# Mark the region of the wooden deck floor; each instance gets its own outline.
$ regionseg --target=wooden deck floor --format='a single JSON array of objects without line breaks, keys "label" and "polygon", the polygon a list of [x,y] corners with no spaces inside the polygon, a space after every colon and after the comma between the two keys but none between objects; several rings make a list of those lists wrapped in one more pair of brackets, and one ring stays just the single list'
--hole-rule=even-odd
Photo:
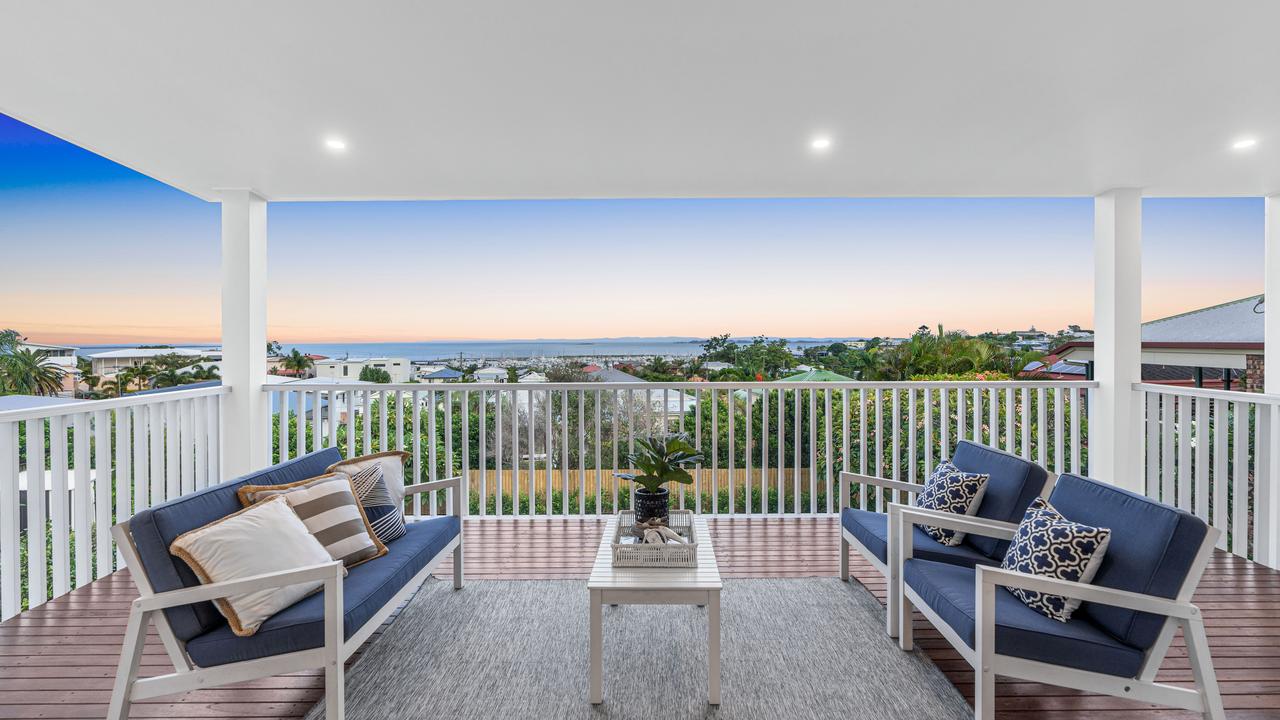
[{"label": "wooden deck floor", "polygon": [[[135,593],[126,572],[119,572],[0,625],[0,718],[100,718],[105,712],[128,606]],[[1280,719],[1280,573],[1221,553],[1214,558],[1195,600],[1204,609],[1214,658],[1229,717],[1235,720]],[[469,520],[466,527],[468,576],[473,579],[513,579],[586,578],[604,522],[593,520]],[[718,559],[726,578],[836,576],[838,527],[833,519],[717,520],[712,523]],[[322,696],[322,682],[316,673],[304,673],[136,703],[133,718],[298,718]],[[1000,718],[1087,718],[1100,720],[1190,718],[1194,715],[1032,683],[1000,682],[998,705]],[[971,697],[972,672],[924,621],[917,621],[919,642],[966,697]],[[1161,673],[1163,681],[1191,683],[1184,647],[1178,639]],[[143,674],[158,674],[169,667],[157,640],[149,644],[143,662]],[[883,598],[884,583],[854,554],[856,576],[876,595]]]}]

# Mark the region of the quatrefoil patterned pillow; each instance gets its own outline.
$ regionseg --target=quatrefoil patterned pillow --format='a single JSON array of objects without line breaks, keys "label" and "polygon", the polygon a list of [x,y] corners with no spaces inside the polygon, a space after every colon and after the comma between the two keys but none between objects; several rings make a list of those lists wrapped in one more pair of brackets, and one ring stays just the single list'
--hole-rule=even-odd
[{"label": "quatrefoil patterned pillow", "polygon": [[[1037,497],[1026,511],[1001,565],[1002,569],[1088,584],[1096,574],[1105,554],[1111,535],[1110,529],[1090,526],[1070,521],[1043,499]],[[1029,607],[1052,619],[1067,622],[1083,601],[1025,589],[1007,589]]]},{"label": "quatrefoil patterned pillow", "polygon": [[[944,460],[938,464],[926,482],[924,489],[917,496],[916,507],[960,515],[975,515],[982,501],[989,475],[964,472],[948,461]],[[965,533],[938,527],[926,526],[922,529],[932,538],[943,545],[956,546],[963,541]]]}]

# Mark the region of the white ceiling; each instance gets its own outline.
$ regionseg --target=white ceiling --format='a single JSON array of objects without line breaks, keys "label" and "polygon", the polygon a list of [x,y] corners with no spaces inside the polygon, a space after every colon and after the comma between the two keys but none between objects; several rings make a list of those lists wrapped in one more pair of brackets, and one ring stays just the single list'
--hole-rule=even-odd
[{"label": "white ceiling", "polygon": [[[163,0],[70,3],[46,0],[6,4],[0,23],[0,111],[199,196],[214,199],[219,187],[253,187],[271,200],[483,198],[847,196],[1085,196],[1116,186],[1142,186],[1149,195],[1261,195],[1280,190],[1280,2],[941,0],[484,0],[347,2],[292,0],[179,3]],[[810,154],[808,140],[817,131],[831,134],[836,146],[825,158]],[[321,147],[329,133],[345,137],[350,151],[338,157]],[[1252,153],[1233,152],[1229,144],[1246,134],[1260,140]]]}]

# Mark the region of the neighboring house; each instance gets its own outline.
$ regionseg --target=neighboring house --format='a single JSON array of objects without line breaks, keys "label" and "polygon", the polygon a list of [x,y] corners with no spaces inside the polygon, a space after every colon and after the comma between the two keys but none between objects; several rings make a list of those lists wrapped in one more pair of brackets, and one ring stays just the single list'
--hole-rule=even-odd
[{"label": "neighboring house", "polygon": [[615,382],[638,383],[645,382],[644,380],[636,376],[612,367],[587,366],[596,368],[592,370],[583,369],[592,381],[606,382]]},{"label": "neighboring house", "polygon": [[76,347],[63,346],[26,342],[18,342],[18,348],[41,352],[45,353],[49,360],[65,372],[63,380],[62,393],[69,395],[74,395],[78,376],[76,357]]},{"label": "neighboring house", "polygon": [[418,380],[426,380],[428,376],[446,368],[448,366],[438,363],[411,362],[411,373],[414,378]]},{"label": "neighboring house", "polygon": [[1052,337],[1049,333],[1039,330],[1032,326],[1027,330],[1017,330],[1012,332],[1016,336],[1018,342],[1047,343]]},{"label": "neighboring house", "polygon": [[518,378],[518,383],[543,383],[547,382],[547,378],[545,374],[535,371],[524,374]]},{"label": "neighboring house", "polygon": [[92,363],[93,374],[107,380],[123,369],[142,365],[154,361],[155,358],[166,355],[191,356],[193,365],[196,358],[207,358],[213,361],[219,361],[223,358],[221,348],[126,348],[87,355]]},{"label": "neighboring house", "polygon": [[315,364],[323,360],[329,359],[328,356],[313,354],[306,354],[305,357],[309,358],[313,363],[312,367],[300,372],[283,367],[285,356],[272,356],[267,358],[268,373],[275,376],[282,377],[305,379],[316,377]]},{"label": "neighboring house", "polygon": [[[1263,385],[1264,296],[1256,295],[1143,323],[1141,333],[1141,355],[1144,382],[1214,387],[1261,392]],[[1080,339],[1067,342],[1054,349],[1052,355],[1057,359],[1088,367],[1093,361],[1093,340]]]},{"label": "neighboring house", "polygon": [[476,381],[482,383],[505,383],[508,379],[508,372],[506,368],[491,366],[477,370],[472,374]]},{"label": "neighboring house", "polygon": [[429,383],[459,382],[466,376],[463,372],[447,367],[442,367],[434,371],[424,375],[420,375],[419,379]]},{"label": "neighboring house", "polygon": [[387,371],[390,376],[392,383],[404,383],[410,381],[411,363],[407,358],[397,358],[377,357],[375,358],[355,358],[335,359],[331,358],[319,361],[315,363],[316,378],[341,379],[358,379],[362,370],[367,367]]},{"label": "neighboring house", "polygon": [[734,364],[720,361],[709,361],[702,363],[703,370],[707,372],[716,372],[733,368]]}]

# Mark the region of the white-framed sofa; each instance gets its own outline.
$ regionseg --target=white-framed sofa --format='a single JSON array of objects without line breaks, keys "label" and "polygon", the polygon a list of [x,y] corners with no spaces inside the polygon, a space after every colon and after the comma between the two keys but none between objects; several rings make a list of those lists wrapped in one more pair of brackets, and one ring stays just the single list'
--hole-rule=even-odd
[{"label": "white-framed sofa", "polygon": [[[407,535],[387,544],[387,554],[349,569],[345,579],[340,561],[227,582],[201,585],[186,563],[169,553],[169,544],[178,536],[241,509],[236,490],[244,484],[277,485],[321,475],[342,456],[330,447],[141,511],[111,530],[140,595],[132,604],[107,717],[112,720],[127,718],[133,701],[310,669],[324,669],[326,718],[333,720],[344,718],[344,663],[427,578],[449,553],[453,553],[453,587],[461,589],[464,581],[462,519],[465,499],[461,477],[406,486],[406,495],[453,489],[449,515],[426,518],[409,518]],[[268,619],[252,637],[237,637],[210,601],[232,594],[317,580],[324,582],[323,591],[305,598]],[[137,677],[147,629],[153,623],[173,665],[173,672],[153,677]]]},{"label": "white-framed sofa", "polygon": [[[891,504],[892,541],[899,566],[899,643],[903,650],[913,649],[911,611],[917,608],[975,670],[975,718],[989,720],[995,717],[995,679],[997,675],[1077,689],[1194,711],[1213,720],[1225,718],[1201,613],[1191,600],[1221,532],[1191,514],[1117,487],[1068,473],[1058,479],[1048,501],[1069,520],[1111,529],[1111,540],[1092,583],[1078,583],[983,566],[967,568],[914,557],[910,539],[913,525],[927,524],[1004,540],[1014,538],[1014,531],[983,520]],[[1156,682],[1156,675],[1178,628],[1183,631],[1196,689]],[[1066,624],[1039,614],[1009,592],[1008,588],[1021,588],[1084,600]]]},{"label": "white-framed sofa", "polygon": [[[897,637],[898,604],[897,563],[892,556],[890,517],[888,513],[852,507],[851,487],[858,484],[892,491],[890,496],[912,503],[924,485],[842,471],[840,475],[839,499],[841,524],[840,567],[842,580],[849,581],[849,549],[854,547],[887,581],[886,629],[890,637]],[[978,443],[962,440],[957,445],[949,461],[962,471],[989,475],[976,517],[987,521],[992,527],[1013,529],[1035,497],[1047,494],[1053,483],[1053,476],[1040,466],[1021,457]],[[999,565],[1007,548],[1007,541],[972,534],[957,546],[944,546],[918,528],[913,528],[915,555],[937,561],[970,567],[977,565]]]}]

